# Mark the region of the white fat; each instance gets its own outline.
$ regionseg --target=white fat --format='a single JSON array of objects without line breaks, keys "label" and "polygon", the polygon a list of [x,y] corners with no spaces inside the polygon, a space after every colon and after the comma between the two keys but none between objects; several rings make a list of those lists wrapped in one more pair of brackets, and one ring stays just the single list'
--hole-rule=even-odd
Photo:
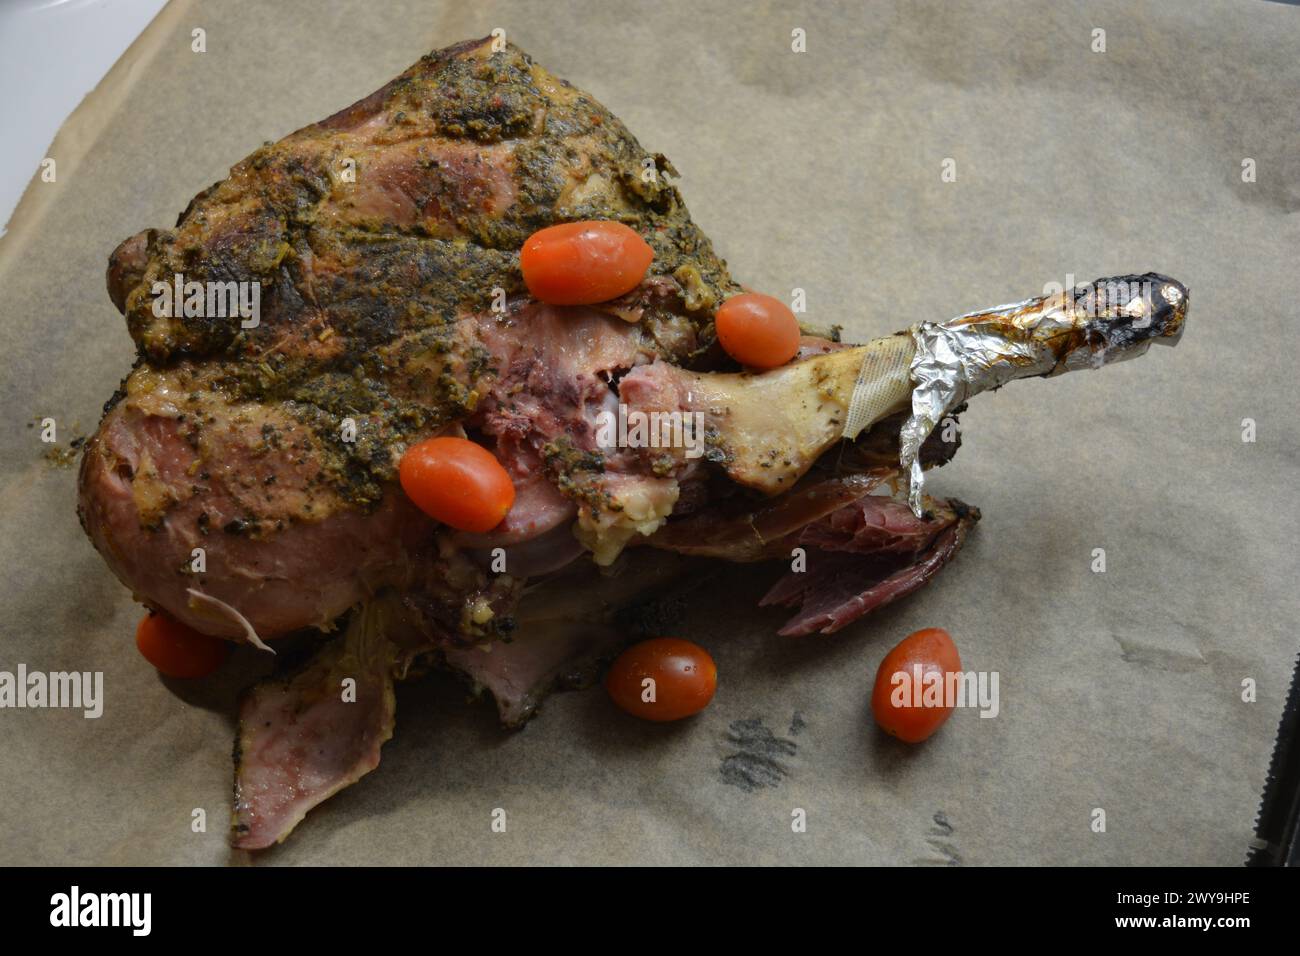
[{"label": "white fat", "polygon": [[596,564],[603,567],[611,565],[629,541],[636,537],[647,537],[663,525],[672,512],[681,491],[675,479],[626,479],[615,488],[606,485],[611,504],[617,505],[617,511],[608,506],[598,509],[580,508],[578,521],[574,527],[574,533],[582,545],[590,551]]},{"label": "white fat", "polygon": [[190,606],[195,608],[195,602],[205,603],[221,617],[238,625],[244,632],[246,640],[255,647],[268,653],[275,654],[274,650],[261,639],[251,624],[236,608],[221,600],[192,588],[188,588],[187,593],[190,597]]}]

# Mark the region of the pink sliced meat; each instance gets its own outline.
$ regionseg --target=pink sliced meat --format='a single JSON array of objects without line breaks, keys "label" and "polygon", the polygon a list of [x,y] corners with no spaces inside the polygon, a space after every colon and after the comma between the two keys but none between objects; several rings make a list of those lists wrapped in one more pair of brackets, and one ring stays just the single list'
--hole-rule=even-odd
[{"label": "pink sliced meat", "polygon": [[757,561],[782,554],[786,538],[820,522],[841,509],[866,496],[884,480],[871,475],[853,475],[809,484],[752,507],[720,506],[680,519],[670,521],[650,538],[648,543],[654,547],[689,555],[741,562]]},{"label": "pink sliced meat", "polygon": [[[385,637],[377,619],[381,609],[370,604],[355,612],[346,632],[322,648],[306,667],[286,679],[270,679],[255,686],[243,698],[235,752],[236,774],[231,844],[238,849],[263,849],[283,840],[313,807],[374,769],[379,763],[381,745],[392,737],[395,713],[392,671],[396,649]],[[356,682],[353,695],[343,682],[349,679]]]},{"label": "pink sliced meat", "polygon": [[925,518],[919,518],[902,502],[891,497],[869,496],[858,499],[852,506],[841,508],[802,529],[799,535],[799,544],[830,551],[840,551],[861,554],[901,554],[912,555],[924,552],[940,530],[951,525],[972,509],[959,502],[931,502]]},{"label": "pink sliced meat", "polygon": [[978,511],[954,500],[941,504],[932,500],[925,520],[915,518],[905,502],[886,498],[867,497],[806,528],[792,539],[807,549],[807,566],[802,572],[788,571],[760,601],[760,606],[798,607],[798,613],[778,632],[784,636],[801,636],[817,632],[831,634],[870,612],[923,587],[960,549],[968,532],[980,516]]},{"label": "pink sliced meat", "polygon": [[639,633],[619,618],[620,612],[645,602],[681,578],[687,567],[678,555],[650,549],[634,549],[622,555],[616,574],[606,574],[589,562],[577,563],[531,589],[517,607],[518,633],[511,641],[496,641],[488,647],[450,648],[445,651],[445,664],[467,678],[475,689],[492,693],[503,726],[517,727],[533,716],[544,698],[555,690],[587,687],[599,677],[600,666]]},{"label": "pink sliced meat", "polygon": [[582,686],[594,681],[600,661],[610,656],[623,643],[623,635],[610,626],[596,623],[578,625],[570,622],[547,622],[531,628],[509,643],[499,641],[487,646],[447,650],[446,664],[467,677],[475,688],[488,691],[496,702],[502,725],[516,728],[527,720],[550,691],[560,686]]}]

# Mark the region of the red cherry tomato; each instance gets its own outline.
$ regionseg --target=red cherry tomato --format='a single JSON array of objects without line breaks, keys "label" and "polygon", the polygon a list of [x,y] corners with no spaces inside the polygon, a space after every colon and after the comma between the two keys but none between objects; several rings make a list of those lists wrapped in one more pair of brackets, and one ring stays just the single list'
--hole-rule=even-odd
[{"label": "red cherry tomato", "polygon": [[[872,709],[876,722],[886,732],[908,743],[919,743],[934,734],[951,716],[954,703],[944,695],[948,674],[962,671],[957,649],[949,634],[941,628],[928,628],[910,634],[886,655],[877,672],[872,697]],[[924,706],[927,675],[932,673],[941,675],[939,689],[941,703],[937,706]]]},{"label": "red cherry tomato", "polygon": [[208,676],[217,670],[228,656],[230,645],[229,641],[205,635],[162,612],[151,614],[142,619],[137,627],[136,640],[138,650],[157,670],[169,677],[190,679]]},{"label": "red cherry tomato", "polygon": [[506,470],[488,450],[469,440],[456,437],[437,437],[420,442],[406,450],[400,462],[399,479],[404,492],[426,514],[458,530],[480,533],[489,531],[500,523],[514,502],[515,488]]},{"label": "red cherry tomato", "polygon": [[640,284],[653,259],[653,251],[637,232],[623,224],[611,221],[585,221],[556,225],[536,231],[525,241],[520,254],[520,265],[524,280],[531,294],[538,300],[555,305],[584,305],[609,301],[630,292]]},{"label": "red cherry tomato", "polygon": [[614,703],[627,713],[652,721],[673,721],[698,713],[708,705],[716,691],[717,675],[716,665],[706,650],[691,642],[675,638],[655,638],[634,645],[617,658],[606,677],[605,686]]},{"label": "red cherry tomato", "polygon": [[716,314],[715,325],[719,341],[726,352],[743,365],[761,369],[775,368],[788,363],[797,353],[800,347],[801,331],[793,313],[781,300],[759,293],[742,293],[725,301]]}]

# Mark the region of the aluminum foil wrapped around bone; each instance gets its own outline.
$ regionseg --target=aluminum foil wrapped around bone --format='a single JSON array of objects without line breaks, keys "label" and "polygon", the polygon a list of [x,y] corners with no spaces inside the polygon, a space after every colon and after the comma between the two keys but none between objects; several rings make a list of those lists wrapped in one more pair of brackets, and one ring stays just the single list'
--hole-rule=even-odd
[{"label": "aluminum foil wrapped around bone", "polygon": [[1096,368],[1143,354],[1152,342],[1175,345],[1182,333],[1189,293],[1181,283],[1156,273],[1105,278],[1053,294],[967,314],[942,323],[923,322],[910,329],[916,350],[910,365],[911,413],[900,430],[900,464],[909,477],[909,505],[918,516],[922,513],[923,472],[919,458],[921,446],[947,413],[971,396],[1017,378],[1055,375],[1078,369]]}]

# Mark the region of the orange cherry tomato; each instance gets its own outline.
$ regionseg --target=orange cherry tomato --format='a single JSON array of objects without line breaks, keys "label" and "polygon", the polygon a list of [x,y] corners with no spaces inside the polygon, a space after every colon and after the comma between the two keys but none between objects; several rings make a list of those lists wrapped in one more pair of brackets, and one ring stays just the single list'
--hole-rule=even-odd
[{"label": "orange cherry tomato", "polygon": [[627,713],[647,720],[663,722],[676,720],[696,714],[707,706],[715,693],[717,681],[716,665],[707,651],[692,642],[675,638],[656,638],[633,645],[616,659],[606,677],[605,686],[614,703]]},{"label": "orange cherry tomato", "polygon": [[743,293],[726,300],[715,315],[715,326],[719,341],[726,352],[743,365],[761,369],[775,368],[788,363],[800,349],[801,331],[793,313],[781,300],[759,293]]},{"label": "orange cherry tomato", "polygon": [[229,654],[230,642],[203,634],[165,613],[160,612],[150,614],[141,620],[137,628],[136,641],[138,650],[157,670],[169,677],[190,679],[208,676],[219,668]]},{"label": "orange cherry tomato", "polygon": [[623,224],[611,221],[582,221],[551,226],[535,232],[525,241],[520,254],[520,265],[524,280],[531,294],[540,301],[557,305],[584,305],[609,301],[630,292],[640,284],[653,259],[653,251],[637,232]]},{"label": "orange cherry tomato", "polygon": [[470,440],[457,437],[437,437],[420,442],[407,449],[400,462],[399,479],[404,492],[426,514],[458,530],[479,533],[487,532],[500,523],[515,501],[515,489],[509,474],[491,452]]},{"label": "orange cherry tomato", "polygon": [[[886,732],[908,743],[917,743],[930,737],[948,720],[954,708],[953,702],[946,698],[947,674],[961,671],[961,663],[957,649],[949,634],[941,628],[927,628],[910,634],[886,655],[877,671],[872,697],[872,709],[876,722]],[[940,702],[937,706],[925,706],[926,682],[936,680],[925,676],[932,673],[941,675],[939,686]]]}]

